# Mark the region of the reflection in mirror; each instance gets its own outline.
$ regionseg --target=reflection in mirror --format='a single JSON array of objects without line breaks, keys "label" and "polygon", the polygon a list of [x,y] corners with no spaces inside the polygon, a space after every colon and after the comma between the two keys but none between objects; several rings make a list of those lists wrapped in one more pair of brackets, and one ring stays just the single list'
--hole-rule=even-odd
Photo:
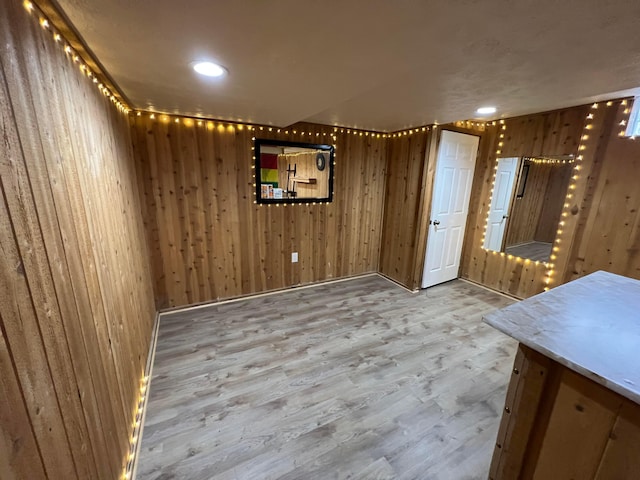
[{"label": "reflection in mirror", "polygon": [[573,155],[559,157],[522,157],[498,158],[494,187],[489,211],[483,248],[529,259],[533,261],[548,262],[560,219],[568,186],[571,178]]},{"label": "reflection in mirror", "polygon": [[267,139],[255,139],[256,177],[256,194],[258,203],[279,203],[328,202],[332,201],[333,187],[333,174],[334,146],[328,145],[310,144]]}]

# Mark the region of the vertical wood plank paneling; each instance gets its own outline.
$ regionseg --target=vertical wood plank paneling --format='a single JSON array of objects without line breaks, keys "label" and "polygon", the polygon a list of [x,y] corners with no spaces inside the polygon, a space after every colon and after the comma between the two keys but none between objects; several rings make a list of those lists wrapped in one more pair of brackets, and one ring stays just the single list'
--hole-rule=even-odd
[{"label": "vertical wood plank paneling", "polygon": [[418,202],[418,208],[415,215],[417,227],[414,253],[413,268],[413,276],[411,279],[411,283],[406,285],[409,289],[418,289],[421,285],[424,264],[426,257],[426,245],[430,224],[431,204],[435,175],[437,148],[441,131],[427,135],[425,150],[425,160],[422,171],[423,181],[423,186],[419,195]]},{"label": "vertical wood plank paneling", "polygon": [[[472,191],[472,206],[470,210],[468,227],[465,236],[465,246],[461,271],[461,276],[490,288],[522,298],[542,292],[547,269],[544,264],[519,259],[483,249],[481,244],[489,206],[497,148],[501,150],[500,157],[523,156],[554,156],[576,154],[589,105],[507,119],[506,118],[503,131],[500,124],[488,127],[489,130],[495,129],[493,146],[482,153],[478,160],[475,174],[474,185],[480,185],[479,190]],[[504,138],[499,137],[504,132]]]},{"label": "vertical wood plank paneling", "polygon": [[[378,270],[413,289],[418,286],[433,168],[426,152],[435,153],[436,138],[428,131],[386,139],[368,132],[356,133],[321,125],[299,124],[279,133],[262,126],[255,133],[242,126],[209,122],[152,120],[146,115],[132,118],[130,125],[63,54],[48,32],[41,29],[16,0],[0,3],[0,116],[3,144],[0,160],[0,334],[0,369],[2,373],[2,404],[11,406],[11,419],[0,412],[0,473],[3,478],[112,478],[121,472],[132,428],[130,422],[147,351],[154,311],[152,285],[158,307],[179,306]],[[640,278],[640,190],[637,186],[639,147],[629,140],[617,138],[617,123],[624,117],[622,106],[616,103],[594,133],[594,154],[575,199],[577,215],[568,231],[573,237],[559,260],[563,281],[600,269]],[[335,133],[337,148],[333,204],[266,206],[254,204],[251,151],[251,136],[329,143]],[[501,291],[525,298],[541,290],[545,266],[481,250],[480,246],[500,130],[488,126],[481,143],[463,255],[462,276]],[[575,154],[588,106],[509,119],[501,156]],[[300,253],[297,265],[289,262],[292,251]],[[15,454],[5,457],[9,446]]]},{"label": "vertical wood plank paneling", "polygon": [[[362,135],[337,131],[334,201],[330,204],[275,206],[255,204],[251,137],[268,138],[316,143],[332,143],[333,127],[309,124],[300,124],[280,132],[260,126],[253,132],[246,126],[215,122],[159,117],[152,119],[146,115],[132,117],[132,134],[138,174],[145,185],[141,188],[147,237],[151,239],[152,263],[156,280],[156,300],[159,308],[185,305],[374,271],[378,270],[386,156],[385,139],[365,131]],[[299,263],[291,263],[291,254],[296,250],[299,255]]]},{"label": "vertical wood plank paneling", "polygon": [[[38,245],[32,246],[32,238],[28,238],[37,222],[32,206],[31,193],[21,160],[23,155],[16,130],[11,106],[2,101],[9,98],[7,91],[3,64],[0,86],[1,115],[3,146],[0,162],[0,184],[4,200],[0,214],[0,248],[2,252],[2,275],[0,286],[2,329],[7,342],[12,351],[15,364],[35,434],[39,442],[47,474],[64,478],[76,478],[76,471],[53,377],[48,361],[46,349],[30,287],[27,282],[25,266],[19,250],[21,245],[24,251],[29,252]],[[39,298],[37,305],[53,311],[55,304],[44,305],[47,299]],[[14,399],[11,403],[18,402],[22,399]],[[16,238],[22,232],[22,238]],[[31,452],[35,458],[37,452]]]},{"label": "vertical wood plank paneling", "polygon": [[[37,446],[29,417],[20,387],[19,381],[2,330],[0,330],[0,405],[4,406],[0,410],[0,478],[10,480],[20,480],[24,478],[44,478],[45,472],[41,456]],[[2,214],[6,211],[4,204]],[[0,324],[4,323],[0,316]]]},{"label": "vertical wood plank paneling", "polygon": [[620,123],[628,117],[623,111],[628,107],[616,101],[613,106],[603,108],[595,114],[601,114],[605,123],[608,117],[607,127],[599,136],[597,131],[593,131],[594,142],[589,150],[585,150],[585,158],[592,159],[593,165],[589,175],[585,177],[584,192],[584,201],[579,210],[581,217],[577,225],[577,236],[572,250],[567,255],[567,265],[563,280],[568,281],[598,270],[604,270],[634,278],[640,278],[640,185],[637,180],[640,175],[640,145],[634,140],[619,137]]},{"label": "vertical wood plank paneling", "polygon": [[[535,462],[531,477],[524,473],[523,478],[545,479],[550,478],[577,478],[590,479],[595,477],[610,434],[614,425],[623,401],[621,396],[568,369],[562,369],[560,384],[554,399],[553,406],[541,441],[542,445]],[[572,445],[572,452],[580,452],[578,463],[575,456],[559,454],[568,445]]]},{"label": "vertical wood plank paneling", "polygon": [[[22,453],[35,463],[41,456],[47,475],[71,478],[75,478],[75,469],[54,388],[42,341],[40,336],[23,270],[6,204],[3,201],[0,205],[0,247],[1,251],[0,302],[3,336],[12,349],[11,362],[15,365],[17,379],[20,384],[20,391],[14,389],[5,391],[14,395],[5,405],[21,405],[28,411],[30,423],[40,449]],[[4,187],[2,187],[2,195],[6,198]],[[20,440],[12,437],[12,442]],[[12,378],[8,375],[7,382]]]},{"label": "vertical wood plank paneling", "polygon": [[550,176],[551,180],[546,189],[544,197],[541,201],[543,204],[542,210],[534,236],[534,240],[550,243],[554,241],[560,219],[567,190],[571,182],[571,178],[573,174],[573,164],[569,163],[553,167],[553,172]]},{"label": "vertical wood plank paneling", "polygon": [[[428,220],[430,215],[432,190],[434,180],[438,146],[441,130],[447,130],[480,136],[480,151],[486,148],[486,133],[482,130],[474,128],[465,128],[454,125],[445,125],[428,131],[416,130],[413,134],[403,135],[389,138],[388,157],[388,173],[386,183],[385,209],[380,268],[380,272],[413,290],[420,287],[429,227]],[[480,177],[475,176],[473,190]]]},{"label": "vertical wood plank paneling", "polygon": [[[507,232],[505,245],[510,246],[532,241],[535,239],[535,233],[542,214],[547,186],[549,185],[551,176],[557,173],[557,171],[552,164],[537,164],[533,163],[530,166],[527,178],[526,187],[522,198],[514,200],[510,214],[510,220]],[[552,227],[554,239],[557,226],[557,220]],[[560,200],[560,206],[564,201],[565,189]]]},{"label": "vertical wood plank paneling", "polygon": [[[553,286],[601,269],[640,279],[640,229],[640,220],[637,207],[640,193],[635,179],[640,170],[637,160],[640,149],[634,141],[618,136],[621,121],[626,120],[625,106],[620,99],[607,106],[603,103],[595,110],[588,139],[583,141],[585,147],[580,174],[565,219],[563,240],[555,262],[557,272]],[[476,171],[476,175],[483,175],[483,188],[476,201],[482,206],[474,212],[474,226],[468,230],[465,240],[465,255],[462,272],[464,277],[500,291],[524,298],[542,291],[547,268],[543,265],[511,258],[481,249],[480,244],[488,207],[492,176],[491,166],[495,160],[495,155],[482,156],[486,167]],[[506,120],[506,132],[501,156],[576,154],[583,133],[584,119],[592,106],[589,105]],[[547,234],[551,227],[546,225]]]},{"label": "vertical wood plank paneling", "polygon": [[[33,78],[40,79],[44,77],[33,57],[22,58],[10,57],[8,63],[17,67],[5,72],[10,97],[12,98],[17,128],[22,131],[35,131],[37,135],[21,138],[21,144],[24,154],[24,163],[15,162],[12,169],[4,170],[3,183],[8,192],[9,208],[17,238],[28,240],[20,249],[32,297],[42,300],[34,304],[37,313],[42,334],[69,440],[77,448],[73,450],[79,475],[96,475],[94,453],[89,442],[86,421],[76,390],[82,395],[89,391],[87,399],[88,412],[96,414],[95,401],[86,364],[82,338],[78,335],[72,296],[70,290],[65,256],[62,251],[57,215],[49,185],[48,174],[46,170],[46,152],[54,152],[58,150],[53,133],[49,128],[52,124],[42,94],[46,92],[38,88],[32,88],[27,71]],[[26,220],[14,217],[17,209],[34,215],[25,216]],[[96,449],[105,447],[100,434],[93,439],[97,442]],[[70,357],[71,353],[77,354],[77,361],[75,370]],[[30,189],[33,196],[33,205],[29,196],[20,194]],[[34,46],[24,44],[26,51],[34,51]],[[86,462],[76,456],[89,457]],[[69,319],[63,325],[62,318]],[[38,118],[36,111],[42,112]]]},{"label": "vertical wood plank paneling", "polygon": [[548,376],[548,372],[551,362],[548,358],[520,344],[517,352],[507,393],[489,474],[490,480],[517,478],[523,461],[527,453],[530,436],[536,422],[536,417],[543,395]]},{"label": "vertical wood plank paneling", "polygon": [[[105,381],[110,393],[108,396],[114,418],[126,417],[126,402],[120,381],[122,374],[112,348],[111,334],[111,325],[99,285],[98,270],[94,257],[91,237],[89,230],[89,216],[84,204],[79,173],[73,162],[65,162],[63,158],[58,158],[58,169],[64,181],[60,186],[63,204],[60,209],[62,226],[61,232],[65,241],[74,287],[74,293],[80,306],[79,311],[80,318],[93,318],[93,326],[81,322],[87,334],[87,348],[97,344],[96,360],[97,372],[104,372]],[[69,134],[67,148],[76,155],[82,155],[80,148]],[[126,434],[126,427],[114,420],[114,428],[118,429],[118,439]],[[60,125],[64,128],[74,116],[65,111]],[[95,373],[94,380],[101,383],[101,373]]]},{"label": "vertical wood plank paneling", "polygon": [[[551,478],[620,479],[635,478],[640,462],[636,453],[640,439],[640,408],[636,403],[526,347],[521,345],[515,360],[488,478],[496,480],[520,478],[546,479]],[[567,450],[566,445],[576,447]]]},{"label": "vertical wood plank paneling", "polygon": [[415,288],[413,281],[416,267],[417,240],[419,229],[419,212],[424,212],[421,205],[425,198],[421,193],[425,186],[425,170],[427,146],[432,136],[432,131],[421,132],[388,138],[387,171],[384,221],[381,242],[380,272],[389,277],[410,288]]},{"label": "vertical wood plank paneling", "polygon": [[[11,454],[7,465],[1,455],[1,478],[115,478],[121,475],[126,458],[140,379],[144,368],[154,314],[152,289],[145,235],[140,219],[140,202],[127,121],[64,54],[61,47],[17,1],[0,2],[0,123],[3,145],[0,155],[0,330],[0,362],[3,377],[2,410],[9,404],[12,418],[1,417],[0,438]],[[18,430],[16,421],[24,422]]]},{"label": "vertical wood plank paneling", "polygon": [[[107,396],[99,394],[109,389],[101,359],[91,346],[99,345],[95,327],[81,320],[92,317],[85,277],[81,266],[78,245],[73,239],[76,221],[72,215],[72,208],[65,176],[63,160],[58,152],[70,151],[69,128],[64,104],[66,96],[63,91],[43,81],[33,98],[38,101],[39,125],[43,130],[40,136],[43,140],[42,156],[27,157],[26,162],[34,187],[34,194],[39,190],[43,196],[36,202],[55,210],[38,215],[42,224],[48,224],[50,235],[46,242],[50,251],[50,260],[55,262],[59,272],[54,278],[59,298],[65,299],[60,302],[73,366],[76,373],[81,400],[84,407],[89,434],[98,465],[118,465],[122,453],[119,449],[117,439],[126,435],[126,430],[114,420],[119,414],[113,411],[113,407]],[[39,57],[44,78],[54,78],[61,74],[55,60],[54,45],[44,42],[41,47],[48,53]],[[39,189],[34,186],[47,180]],[[49,188],[52,196],[46,199]],[[54,104],[57,108],[49,108],[48,104]],[[38,169],[46,166],[46,172]]]},{"label": "vertical wood plank paneling", "polygon": [[585,230],[590,230],[592,206],[596,204],[599,196],[594,179],[598,179],[602,170],[604,155],[610,137],[609,133],[613,126],[616,111],[609,108],[598,110],[594,104],[589,112],[587,122],[590,128],[589,138],[581,144],[581,173],[573,189],[571,201],[567,201],[563,219],[565,224],[563,228],[571,234],[562,239],[562,248],[555,252],[556,256],[555,262],[556,268],[555,284],[562,283],[567,279],[572,263],[572,258],[576,253],[584,237]]},{"label": "vertical wood plank paneling", "polygon": [[601,460],[595,480],[616,479],[633,478],[640,469],[640,458],[637,454],[637,449],[640,444],[640,409],[637,404],[625,399],[620,410],[614,426],[608,436],[606,447]]}]

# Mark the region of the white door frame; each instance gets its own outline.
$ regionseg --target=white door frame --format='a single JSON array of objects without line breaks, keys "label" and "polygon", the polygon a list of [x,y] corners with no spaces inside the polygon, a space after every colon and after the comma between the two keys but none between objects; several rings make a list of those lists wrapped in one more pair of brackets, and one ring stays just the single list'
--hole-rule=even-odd
[{"label": "white door frame", "polygon": [[[424,210],[429,216],[421,284],[423,288],[454,279],[459,275],[462,250],[468,214],[470,197],[474,176],[480,137],[475,135],[447,130],[442,130],[440,134],[434,160],[434,169],[433,186],[428,206]],[[448,159],[443,155],[449,155],[448,160],[458,165],[450,168],[446,171],[441,169],[447,166],[441,162]],[[449,145],[455,145],[455,152],[446,151],[442,148],[450,148]],[[449,182],[448,196],[444,196],[446,186],[444,182]],[[467,157],[465,168],[461,167],[460,161],[464,162]],[[441,220],[446,221],[446,225],[440,225]],[[443,196],[438,203],[437,195]]]},{"label": "white door frame", "polygon": [[522,169],[522,165],[519,157],[501,157],[496,160],[496,172],[494,176],[493,192],[491,196],[485,228],[485,239],[483,243],[483,248],[495,251],[502,251],[503,249],[510,213],[513,206],[513,201],[514,193]]}]

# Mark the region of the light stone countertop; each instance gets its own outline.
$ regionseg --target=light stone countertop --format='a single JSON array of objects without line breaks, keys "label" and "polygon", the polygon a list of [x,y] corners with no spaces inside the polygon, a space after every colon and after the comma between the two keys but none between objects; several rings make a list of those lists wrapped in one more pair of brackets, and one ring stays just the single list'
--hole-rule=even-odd
[{"label": "light stone countertop", "polygon": [[605,272],[599,271],[486,315],[482,318],[486,323],[512,337],[528,347],[587,377],[635,402],[640,404],[640,281]]}]

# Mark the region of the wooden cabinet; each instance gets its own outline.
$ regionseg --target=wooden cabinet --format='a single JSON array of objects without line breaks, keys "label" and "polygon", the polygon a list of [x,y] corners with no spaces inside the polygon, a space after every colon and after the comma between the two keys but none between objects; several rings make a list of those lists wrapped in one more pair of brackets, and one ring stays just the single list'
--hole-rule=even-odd
[{"label": "wooden cabinet", "polygon": [[487,315],[484,321],[521,342],[515,359],[488,478],[495,480],[533,479],[546,480],[640,480],[640,371],[638,364],[640,341],[640,281],[604,272],[597,272]]},{"label": "wooden cabinet", "polygon": [[488,478],[509,480],[518,479],[616,479],[623,480],[640,478],[640,405],[577,373],[521,344],[516,357]]}]

